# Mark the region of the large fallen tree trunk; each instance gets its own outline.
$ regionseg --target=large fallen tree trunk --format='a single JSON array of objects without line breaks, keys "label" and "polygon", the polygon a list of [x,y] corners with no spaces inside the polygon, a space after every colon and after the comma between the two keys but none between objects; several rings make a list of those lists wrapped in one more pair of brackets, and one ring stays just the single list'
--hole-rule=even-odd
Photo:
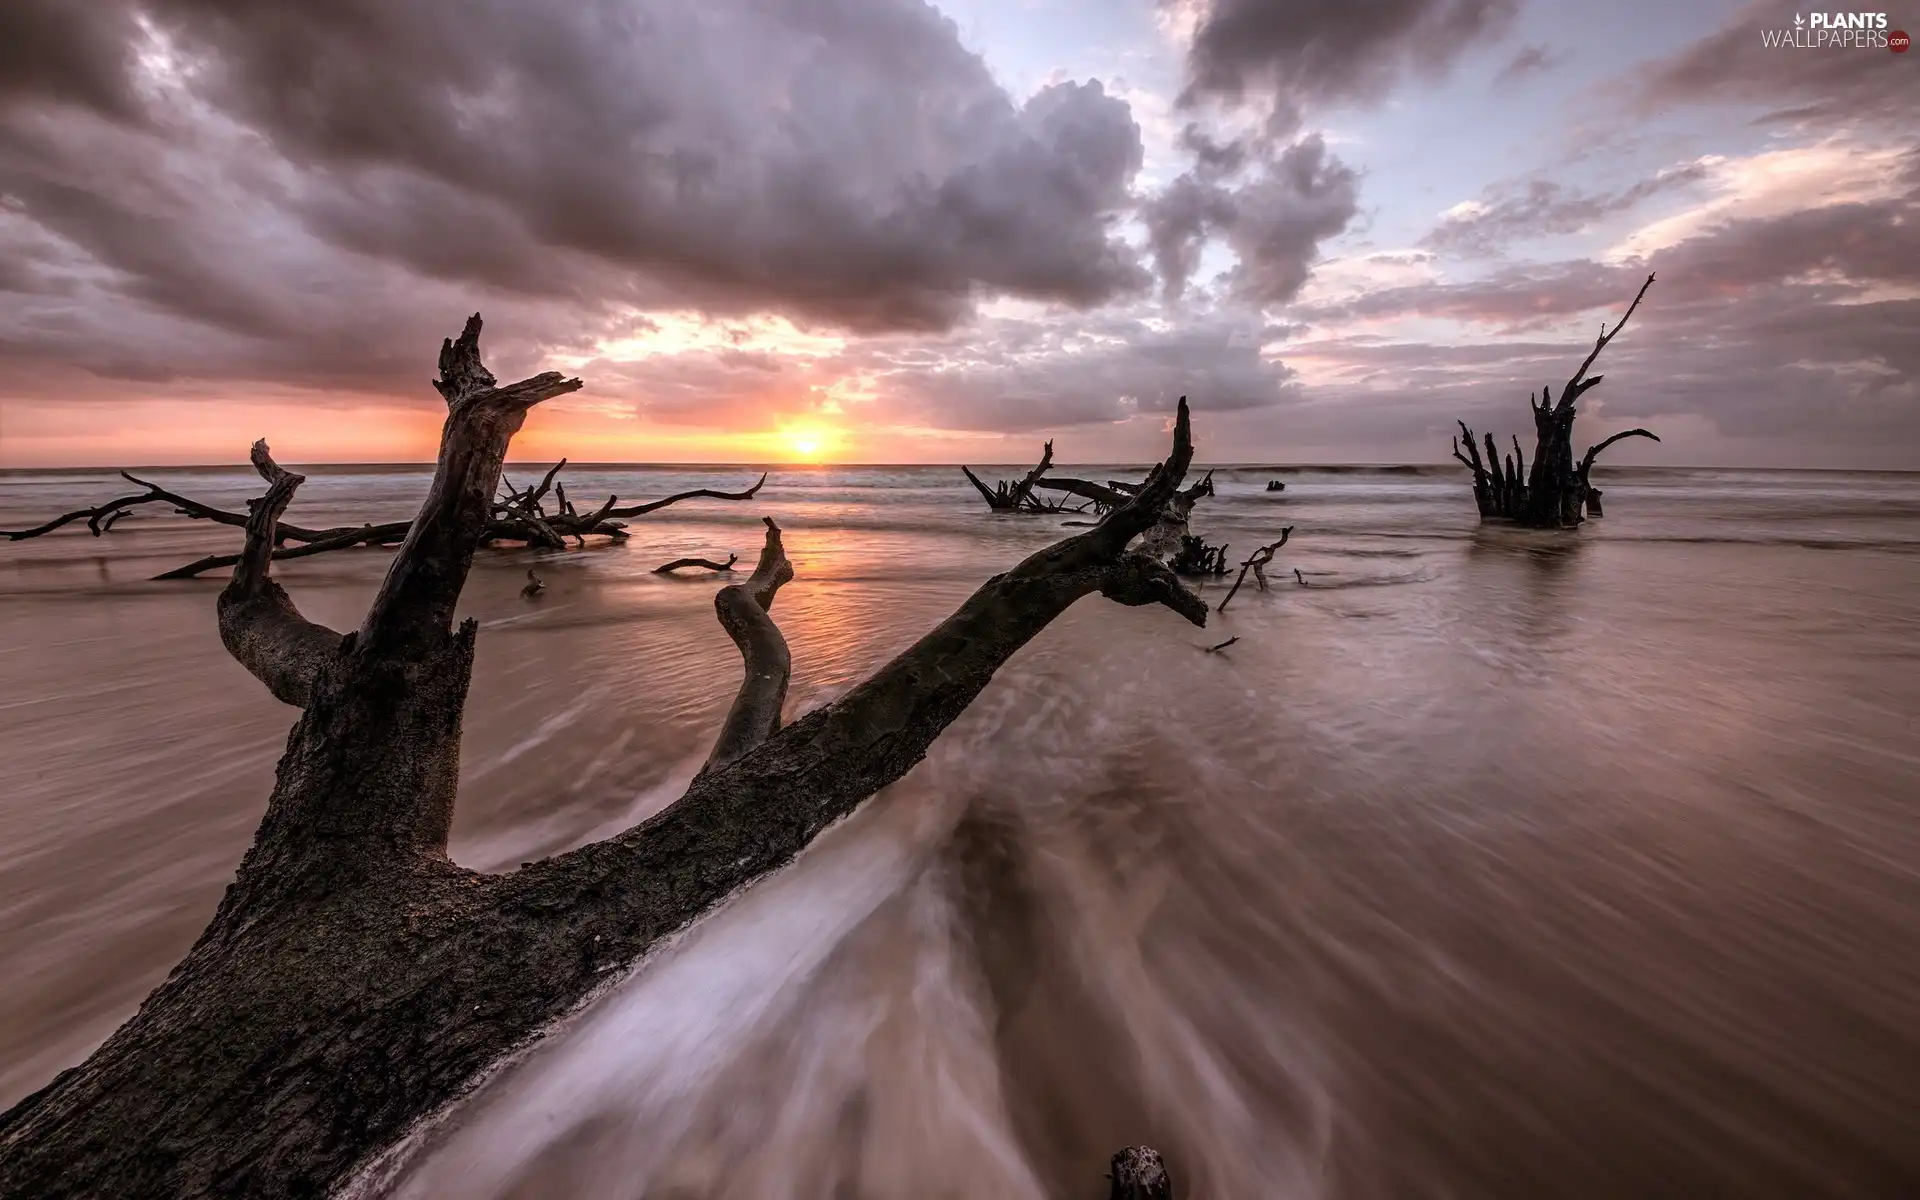
[{"label": "large fallen tree trunk", "polygon": [[1453,456],[1473,472],[1475,498],[1481,517],[1511,520],[1534,528],[1570,528],[1579,525],[1587,515],[1601,516],[1600,492],[1591,486],[1590,471],[1599,453],[1622,437],[1641,436],[1657,441],[1657,436],[1642,428],[1615,434],[1590,449],[1576,467],[1572,449],[1572,429],[1579,399],[1603,381],[1604,376],[1586,376],[1601,352],[1620,333],[1655,280],[1651,273],[1611,333],[1603,326],[1594,347],[1564,387],[1557,403],[1548,387],[1543,387],[1538,400],[1528,397],[1536,429],[1536,446],[1530,470],[1515,436],[1512,453],[1503,463],[1493,435],[1484,434],[1485,460],[1472,430],[1460,421],[1460,435],[1453,439]]},{"label": "large fallen tree trunk", "polygon": [[716,613],[743,653],[744,681],[707,764],[676,803],[625,833],[497,876],[464,869],[446,856],[477,623],[451,621],[476,552],[493,520],[493,497],[510,440],[536,403],[582,386],[551,372],[502,388],[480,363],[478,316],[441,351],[439,385],[449,405],[434,482],[358,629],[342,634],[307,621],[268,576],[280,518],[300,481],[259,450],[255,460],[272,484],[245,519],[246,540],[218,609],[224,642],[276,696],[301,707],[256,836],[204,934],[140,1009],[86,1060],[0,1116],[0,1195],[8,1198],[325,1197],[669,938],[747,884],[789,863],[820,831],[908,772],[1016,651],[1081,598],[1096,593],[1128,606],[1161,604],[1202,626],[1208,611],[1160,562],[1126,547],[1158,520],[1192,457],[1188,408],[1179,406],[1171,453],[1136,497],[1095,527],[1046,548],[981,586],[953,615],[840,700],[780,727],[789,653],[769,610],[791,569],[772,523],[754,576],[717,594]]},{"label": "large fallen tree trunk", "polygon": [[[610,496],[599,507],[582,512],[573,505],[557,477],[568,461],[564,459],[547,471],[539,484],[522,491],[510,486],[491,503],[478,543],[520,542],[548,549],[564,548],[569,538],[582,545],[587,536],[603,536],[623,541],[628,536],[624,522],[690,499],[704,498],[734,501],[752,500],[766,483],[766,474],[749,488],[734,493],[702,488],[635,505],[618,506],[618,496]],[[146,504],[162,504],[187,517],[245,529],[250,516],[228,511],[172,491],[123,471],[121,477],[147,490],[63,515],[31,528],[0,532],[11,542],[39,537],[83,520],[94,537],[103,536],[134,509]],[[292,559],[360,546],[396,546],[408,538],[411,520],[316,529],[281,522],[276,528],[269,550],[274,561]],[[209,555],[154,577],[162,580],[194,577],[206,571],[237,566],[241,557],[236,554]]]}]

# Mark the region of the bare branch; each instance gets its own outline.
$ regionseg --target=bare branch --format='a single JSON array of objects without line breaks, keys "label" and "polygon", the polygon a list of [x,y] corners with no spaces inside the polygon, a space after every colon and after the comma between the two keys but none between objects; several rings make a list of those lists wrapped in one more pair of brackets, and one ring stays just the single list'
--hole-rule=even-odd
[{"label": "bare branch", "polygon": [[1589,449],[1585,454],[1578,468],[1577,477],[1583,482],[1587,480],[1592,466],[1600,453],[1616,442],[1629,437],[1644,437],[1658,442],[1662,439],[1645,428],[1634,428],[1611,435]]},{"label": "bare branch", "polygon": [[362,624],[357,652],[377,654],[422,635],[443,635],[450,627],[453,612],[488,522],[507,446],[534,404],[581,389],[581,381],[549,372],[500,388],[478,358],[479,317],[474,314],[458,340],[445,341],[441,354],[441,377],[435,384],[449,405],[434,482]]},{"label": "bare branch", "polygon": [[622,508],[611,507],[611,501],[595,515],[595,522],[610,517],[626,519],[642,516],[682,501],[699,498],[707,498],[734,501],[752,500],[767,482],[768,474],[764,473],[752,487],[739,492],[726,492],[703,488],[675,494],[659,500]]},{"label": "bare branch", "polygon": [[724,588],[715,596],[715,608],[720,621],[741,652],[745,675],[704,769],[711,770],[736,760],[777,732],[791,671],[790,651],[770,612],[776,592],[795,575],[785,554],[780,531],[771,517],[763,518],[767,529],[764,546],[754,572],[744,583]]},{"label": "bare branch", "polygon": [[1584,391],[1598,383],[1598,378],[1581,385],[1587,372],[1607,345],[1622,331],[1655,279],[1655,275],[1650,273],[1624,315],[1611,332],[1607,332],[1604,324],[1592,350],[1571,378],[1563,392],[1556,412],[1564,412],[1570,409]]},{"label": "bare branch", "polygon": [[[1285,545],[1291,533],[1293,526],[1284,527],[1280,538],[1276,542],[1259,548],[1242,564],[1240,573],[1234,585],[1220,603],[1216,611],[1223,612],[1228,602],[1232,599],[1244,582],[1249,570],[1261,572],[1265,565],[1269,564],[1279,549]],[[1262,582],[1262,590],[1264,590],[1264,574],[1256,575]]]},{"label": "bare branch", "polygon": [[653,569],[652,573],[664,575],[683,569],[700,568],[715,572],[730,572],[738,560],[738,554],[730,554],[726,563],[719,563],[703,558],[680,558],[667,563]]},{"label": "bare branch", "polygon": [[229,653],[283,702],[305,708],[317,673],[340,652],[342,634],[305,619],[280,585],[269,578],[277,522],[305,477],[280,468],[272,459],[264,439],[251,447],[251,462],[270,486],[264,496],[251,502],[245,542],[231,580],[218,599],[216,606],[220,636]]},{"label": "bare branch", "polygon": [[1184,400],[1179,407],[1172,453],[1136,496],[1096,526],[1036,553],[1010,571],[986,581],[954,614],[863,683],[832,703],[783,728],[740,757],[702,772],[681,800],[642,825],[612,840],[596,843],[501,877],[499,905],[512,907],[576,893],[583,881],[597,880],[608,899],[594,914],[596,931],[628,942],[668,935],[739,887],[787,862],[823,828],[910,770],[1010,657],[1080,598],[1096,592],[1125,605],[1163,604],[1203,627],[1208,609],[1159,561],[1127,550],[1128,542],[1155,522],[1182,479],[1192,455],[1190,417]]}]

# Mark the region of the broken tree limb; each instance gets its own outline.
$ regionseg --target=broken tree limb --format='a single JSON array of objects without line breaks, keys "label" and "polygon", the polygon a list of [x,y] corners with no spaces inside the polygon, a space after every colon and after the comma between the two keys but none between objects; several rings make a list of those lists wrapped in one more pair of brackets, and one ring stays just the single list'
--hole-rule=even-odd
[{"label": "broken tree limb", "polygon": [[1593,456],[1620,436],[1655,436],[1644,430],[1629,431],[1596,446],[1581,465],[1575,466],[1570,442],[1579,399],[1602,382],[1605,376],[1587,374],[1603,350],[1621,333],[1656,279],[1650,273],[1618,323],[1609,331],[1603,322],[1594,346],[1564,386],[1556,402],[1549,386],[1541,388],[1537,402],[1530,394],[1529,407],[1536,427],[1536,448],[1530,469],[1516,437],[1504,473],[1491,432],[1485,435],[1487,459],[1483,464],[1472,431],[1461,421],[1461,436],[1454,440],[1453,456],[1473,472],[1476,504],[1482,519],[1508,519],[1530,527],[1569,528],[1578,526],[1586,516],[1601,516],[1600,501],[1588,478]]},{"label": "broken tree limb", "polygon": [[244,548],[235,565],[233,577],[216,602],[217,622],[223,645],[238,662],[263,683],[276,698],[296,707],[306,706],[313,681],[324,664],[339,652],[342,634],[306,619],[278,583],[269,578],[277,521],[305,477],[283,470],[272,459],[264,439],[251,447],[250,460],[269,487],[265,495],[251,503]]},{"label": "broken tree limb", "polygon": [[1045,444],[1040,462],[1018,481],[1001,480],[991,489],[966,465],[961,470],[994,512],[1041,512],[1049,510],[1032,493],[1037,482],[1052,466],[1053,442],[1049,439]]},{"label": "broken tree limb", "polygon": [[1599,454],[1616,442],[1629,437],[1644,437],[1657,442],[1661,439],[1645,428],[1634,428],[1611,435],[1587,450],[1576,470],[1577,479],[1584,499],[1586,515],[1592,517],[1603,517],[1602,492],[1591,484],[1591,470]]},{"label": "broken tree limb", "polygon": [[[1209,613],[1163,564],[1127,548],[1173,498],[1192,456],[1189,411],[1180,405],[1170,454],[1139,494],[1096,526],[1043,549],[985,583],[949,618],[853,690],[698,775],[678,801],[627,832],[497,876],[457,866],[446,853],[458,775],[462,717],[478,630],[471,620],[452,626],[453,610],[487,526],[503,457],[528,408],[572,382],[548,376],[498,388],[479,359],[477,318],[443,355],[440,385],[450,404],[433,487],[363,622],[314,673],[254,839],[203,935],[133,1015],[86,1059],[0,1115],[0,1197],[136,1199],[212,1195],[282,1198],[331,1196],[647,954],[750,883],[789,863],[820,831],[908,772],[1014,654],[1081,598],[1097,593],[1124,605],[1165,605],[1200,627]],[[771,590],[736,592],[770,623]],[[264,515],[254,531],[254,546],[269,539]]]},{"label": "broken tree limb", "polygon": [[[1258,588],[1263,592],[1269,588],[1264,574],[1265,565],[1270,564],[1277,551],[1286,544],[1293,527],[1283,527],[1281,536],[1276,542],[1259,548],[1255,553],[1242,563],[1240,573],[1235,583],[1220,603],[1216,611],[1223,613],[1226,606],[1244,583],[1249,570],[1254,572]],[[1296,579],[1300,575],[1296,569]]]},{"label": "broken tree limb", "polygon": [[[523,491],[507,486],[506,494],[492,504],[480,545],[517,541],[548,549],[563,549],[569,537],[580,545],[590,535],[626,540],[624,519],[639,517],[687,500],[705,498],[732,501],[753,500],[768,479],[765,473],[751,488],[733,492],[702,488],[627,507],[618,506],[618,496],[611,496],[598,508],[582,515],[566,498],[557,476],[568,460],[563,459],[547,472],[541,483]],[[85,521],[94,536],[101,536],[137,505],[160,503],[190,518],[245,529],[249,516],[223,510],[122,472],[123,477],[147,489],[145,493],[117,498],[105,504],[64,514],[34,528],[3,532],[10,541],[43,536],[76,521]],[[315,530],[281,521],[275,527],[273,561],[281,561],[362,546],[384,547],[401,545],[411,532],[411,520]],[[212,554],[155,576],[156,580],[184,579],[238,564],[239,554]],[[559,499],[560,509],[549,514],[542,501],[551,490]]]},{"label": "broken tree limb", "polygon": [[784,552],[781,532],[772,518],[767,516],[764,545],[755,570],[744,583],[726,587],[716,594],[715,605],[719,620],[742,654],[745,677],[703,770],[710,770],[731,762],[757,746],[778,730],[791,670],[790,654],[786,641],[769,614],[778,589],[793,578],[794,571]]},{"label": "broken tree limb", "polygon": [[653,569],[652,574],[671,574],[681,569],[699,568],[718,573],[731,571],[738,560],[738,554],[730,554],[728,560],[723,564],[706,559],[690,557],[673,560]]},{"label": "broken tree limb", "polygon": [[1096,514],[1103,514],[1122,503],[1132,494],[1089,481],[1075,478],[1054,476],[1035,480],[1035,487],[1061,491],[1093,501]]}]

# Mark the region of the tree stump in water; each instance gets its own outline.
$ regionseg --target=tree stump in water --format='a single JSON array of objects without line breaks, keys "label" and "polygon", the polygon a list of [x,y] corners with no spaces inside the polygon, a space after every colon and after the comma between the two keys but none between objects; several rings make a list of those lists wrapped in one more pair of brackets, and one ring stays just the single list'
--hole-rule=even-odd
[{"label": "tree stump in water", "polygon": [[1590,449],[1576,467],[1572,451],[1572,431],[1578,399],[1603,381],[1604,376],[1586,376],[1603,349],[1619,334],[1656,278],[1650,274],[1619,323],[1609,334],[1604,325],[1594,347],[1554,401],[1549,387],[1543,387],[1538,400],[1528,397],[1536,429],[1536,451],[1530,470],[1515,435],[1512,454],[1503,461],[1491,432],[1484,435],[1485,460],[1472,430],[1460,421],[1460,435],[1453,440],[1453,456],[1474,473],[1474,497],[1481,517],[1505,519],[1536,528],[1573,528],[1589,516],[1602,516],[1598,490],[1591,486],[1590,471],[1599,453],[1618,440],[1637,436],[1660,440],[1648,430],[1637,428],[1612,435]]},{"label": "tree stump in water", "polygon": [[1044,445],[1042,457],[1037,465],[1018,481],[1001,480],[991,489],[964,464],[962,470],[968,480],[984,498],[993,512],[1023,512],[1036,513],[1056,510],[1058,505],[1050,506],[1033,495],[1034,488],[1042,475],[1051,468],[1053,453],[1053,443],[1050,439]]}]

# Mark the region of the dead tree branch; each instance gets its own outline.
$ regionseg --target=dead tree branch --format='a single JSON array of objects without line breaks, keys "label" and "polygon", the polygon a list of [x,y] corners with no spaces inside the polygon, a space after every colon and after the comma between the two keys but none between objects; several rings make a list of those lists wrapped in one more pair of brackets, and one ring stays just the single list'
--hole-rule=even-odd
[{"label": "dead tree branch", "polygon": [[1033,490],[1040,477],[1052,467],[1053,442],[1049,439],[1045,444],[1040,462],[1018,481],[1001,480],[991,489],[966,465],[961,468],[966,477],[986,501],[993,512],[1042,512],[1050,510],[1033,495]]},{"label": "dead tree branch", "polygon": [[730,763],[762,743],[778,730],[791,670],[790,649],[769,612],[778,589],[794,577],[793,567],[785,555],[781,532],[772,518],[767,517],[764,546],[753,574],[743,583],[722,589],[714,598],[718,618],[742,654],[745,677],[704,768],[710,770]]},{"label": "dead tree branch", "polygon": [[726,563],[719,563],[703,558],[680,558],[667,563],[653,569],[652,574],[671,574],[682,569],[699,568],[718,573],[730,572],[738,560],[738,554],[730,554]]},{"label": "dead tree branch", "polygon": [[[477,624],[451,621],[475,554],[487,532],[508,444],[533,405],[581,386],[552,374],[501,387],[480,361],[478,317],[442,349],[439,387],[449,406],[433,485],[364,618],[311,672],[296,666],[275,692],[305,693],[255,839],[203,936],[132,1017],[84,1061],[0,1116],[0,1195],[44,1197],[329,1196],[653,949],[753,881],[789,863],[820,831],[908,772],[1014,654],[1081,598],[1097,593],[1123,605],[1165,605],[1200,627],[1209,613],[1162,563],[1127,548],[1172,502],[1193,454],[1188,410],[1180,404],[1171,453],[1139,493],[1097,525],[1042,550],[982,585],[952,616],[835,703],[779,726],[788,653],[769,614],[774,592],[792,574],[772,524],[754,577],[722,592],[716,610],[744,656],[743,685],[710,762],[676,803],[624,833],[496,877],[460,868],[446,857]],[[276,515],[293,485],[277,479],[253,511],[235,594],[263,587]],[[285,620],[258,633],[270,685],[299,642]]]},{"label": "dead tree branch", "polygon": [[[674,504],[699,498],[739,501],[754,499],[768,479],[765,473],[751,488],[733,492],[702,488],[623,508],[612,495],[598,508],[582,515],[568,499],[557,477],[568,461],[563,459],[547,471],[540,483],[521,491],[508,484],[503,495],[490,506],[480,544],[517,542],[548,549],[564,549],[569,538],[579,545],[595,534],[623,541],[627,536],[623,520],[643,516]],[[249,516],[223,510],[123,472],[123,477],[147,489],[144,493],[117,498],[102,505],[70,512],[33,528],[3,532],[10,541],[43,536],[76,521],[85,521],[94,536],[101,536],[137,505],[164,504],[186,517],[246,529]],[[361,546],[398,546],[407,539],[413,522],[403,521],[312,529],[281,521],[275,523],[272,560],[282,561]],[[240,554],[212,554],[155,576],[157,580],[183,579],[239,564]],[[551,493],[558,507],[550,513],[544,501]]]},{"label": "dead tree branch", "polygon": [[1286,544],[1293,527],[1283,527],[1281,536],[1276,542],[1259,548],[1255,553],[1242,563],[1240,572],[1235,583],[1217,607],[1216,612],[1222,612],[1243,584],[1250,569],[1254,573],[1258,589],[1265,592],[1269,586],[1264,571],[1265,566],[1270,564],[1278,550]]},{"label": "dead tree branch", "polygon": [[265,440],[254,442],[249,458],[269,487],[265,495],[251,503],[244,548],[235,565],[233,577],[216,602],[218,628],[227,651],[282,701],[300,708],[306,705],[314,678],[340,650],[342,634],[305,619],[279,584],[269,578],[277,521],[305,477],[285,471],[272,460]]}]

